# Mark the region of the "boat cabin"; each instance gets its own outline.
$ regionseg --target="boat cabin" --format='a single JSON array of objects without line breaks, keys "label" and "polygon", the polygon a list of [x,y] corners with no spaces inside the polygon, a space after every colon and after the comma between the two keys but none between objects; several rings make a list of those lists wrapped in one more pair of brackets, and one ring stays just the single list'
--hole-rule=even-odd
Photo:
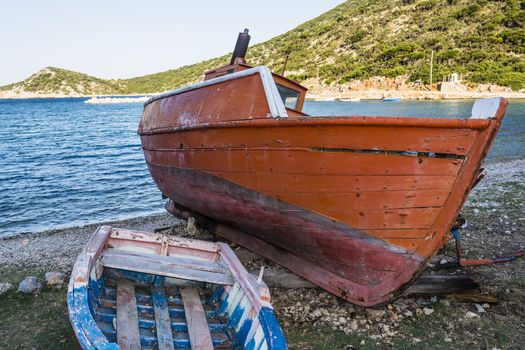
[{"label": "boat cabin", "polygon": [[[300,116],[307,115],[302,112],[305,99],[307,88],[289,79],[277,74],[271,73],[276,85],[280,96],[289,116]],[[253,67],[243,63],[236,63],[228,65],[216,69],[205,72],[204,81],[210,80],[216,78],[249,69]]]}]

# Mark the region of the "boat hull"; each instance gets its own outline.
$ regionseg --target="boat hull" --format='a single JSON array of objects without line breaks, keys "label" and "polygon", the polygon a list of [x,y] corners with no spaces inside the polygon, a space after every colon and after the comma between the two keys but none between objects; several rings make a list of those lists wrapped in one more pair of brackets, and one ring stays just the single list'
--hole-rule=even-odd
[{"label": "boat hull", "polygon": [[[492,119],[441,119],[378,117],[290,117],[275,114],[258,96],[266,96],[269,101],[273,101],[251,75],[249,82],[232,80],[218,83],[221,89],[212,89],[210,85],[156,99],[146,105],[139,131],[147,164],[157,186],[174,204],[169,206],[175,214],[186,209],[223,224],[224,236],[267,257],[350,302],[368,306],[384,302],[396,295],[425,267],[427,262],[449,238],[449,232],[479,172],[481,163],[493,140],[505,111],[506,101],[499,99]],[[245,103],[246,83],[250,83],[257,111]],[[240,86],[243,98],[235,99],[235,93]]]}]

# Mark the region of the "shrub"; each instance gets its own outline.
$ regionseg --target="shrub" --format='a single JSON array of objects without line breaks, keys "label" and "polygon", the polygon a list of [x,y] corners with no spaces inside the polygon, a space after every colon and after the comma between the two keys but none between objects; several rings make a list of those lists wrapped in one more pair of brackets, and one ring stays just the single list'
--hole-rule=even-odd
[{"label": "shrub", "polygon": [[478,4],[472,4],[470,5],[465,7],[461,9],[454,14],[455,19],[463,19],[465,18],[474,16],[481,8]]},{"label": "shrub", "polygon": [[420,11],[424,11],[433,9],[438,3],[438,1],[436,0],[426,0],[417,4],[415,8]]}]

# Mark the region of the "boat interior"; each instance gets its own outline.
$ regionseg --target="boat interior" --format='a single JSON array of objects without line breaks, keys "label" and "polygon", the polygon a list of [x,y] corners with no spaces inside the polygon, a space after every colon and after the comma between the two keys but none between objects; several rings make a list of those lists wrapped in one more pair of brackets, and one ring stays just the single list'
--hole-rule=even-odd
[{"label": "boat interior", "polygon": [[112,343],[122,349],[250,349],[270,348],[267,342],[267,329],[263,328],[266,321],[274,322],[273,310],[268,317],[261,317],[271,306],[267,287],[253,275],[248,275],[227,244],[199,241],[177,237],[102,227],[93,235],[84,254],[77,262],[73,271],[68,300],[70,307],[70,317],[78,337],[84,341],[88,349],[110,349]]}]

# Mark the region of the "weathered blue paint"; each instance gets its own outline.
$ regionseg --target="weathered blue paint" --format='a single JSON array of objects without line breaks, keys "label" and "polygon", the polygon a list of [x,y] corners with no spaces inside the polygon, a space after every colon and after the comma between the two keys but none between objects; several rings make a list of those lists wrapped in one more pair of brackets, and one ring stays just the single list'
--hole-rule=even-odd
[{"label": "weathered blue paint", "polygon": [[247,339],[247,336],[251,328],[253,321],[252,319],[248,318],[244,320],[242,325],[237,333],[236,338],[234,344],[234,348],[243,348],[245,343]]},{"label": "weathered blue paint", "polygon": [[158,287],[162,285],[164,281],[164,277],[162,276],[155,276],[154,283],[152,284],[156,287]]},{"label": "weathered blue paint", "polygon": [[255,340],[252,338],[249,342],[245,347],[244,350],[254,350],[255,348]]},{"label": "weathered blue paint", "polygon": [[228,308],[229,305],[229,301],[228,303],[227,298],[225,298],[220,304],[220,306],[218,312],[221,315],[225,313]]},{"label": "weathered blue paint", "polygon": [[72,325],[78,340],[83,349],[90,350],[119,350],[118,345],[110,343],[101,331],[93,318],[89,309],[88,300],[88,292],[86,287],[82,286],[68,293],[68,300],[69,304],[68,311]]},{"label": "weathered blue paint", "polygon": [[235,328],[237,327],[242,316],[244,312],[244,308],[242,308],[240,304],[238,305],[237,305],[232,314],[228,323],[230,327]]},{"label": "weathered blue paint", "polygon": [[[140,341],[142,346],[156,346],[158,342],[156,336],[152,335],[140,335]],[[190,343],[189,338],[185,337],[177,337],[179,338],[174,337],[174,344],[176,348],[190,348]],[[114,329],[107,328],[103,329],[103,332],[110,341],[116,341],[116,333]],[[214,346],[218,346],[223,344],[229,342],[229,340],[218,338],[212,338],[212,342]]]},{"label": "weathered blue paint", "polygon": [[111,277],[116,278],[122,278],[131,280],[135,282],[141,282],[150,284],[154,283],[156,276],[154,275],[137,272],[125,270],[117,269],[110,269],[110,273]]},{"label": "weathered blue paint", "polygon": [[212,304],[217,302],[224,291],[224,287],[221,285],[220,285],[216,287],[211,297],[205,302],[208,304]]},{"label": "weathered blue paint", "polygon": [[259,313],[259,321],[263,329],[268,349],[279,350],[283,350],[288,349],[287,341],[281,328],[279,323],[276,318],[273,309],[266,307],[262,307]]}]

